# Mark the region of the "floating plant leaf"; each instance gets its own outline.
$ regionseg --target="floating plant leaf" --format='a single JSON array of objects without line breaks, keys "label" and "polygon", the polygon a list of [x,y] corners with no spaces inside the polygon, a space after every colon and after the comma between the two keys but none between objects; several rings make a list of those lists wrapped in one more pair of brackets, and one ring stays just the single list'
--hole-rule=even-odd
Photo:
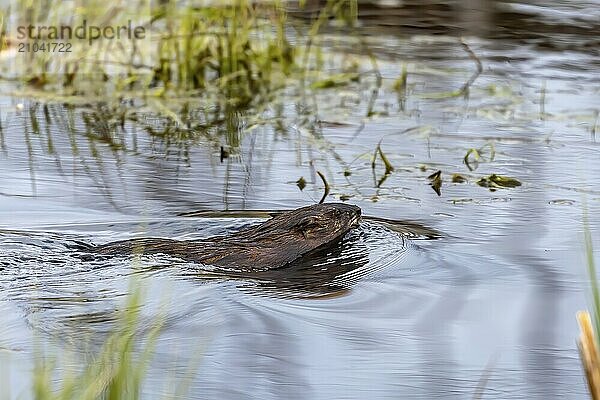
[{"label": "floating plant leaf", "polygon": [[302,177],[301,177],[295,182],[297,186],[298,186],[301,191],[306,187],[306,180]]},{"label": "floating plant leaf", "polygon": [[463,176],[457,173],[456,173],[452,175],[452,183],[462,183],[466,182],[466,178]]},{"label": "floating plant leaf", "polygon": [[431,182],[431,185],[434,191],[436,192],[438,196],[441,196],[441,187],[442,185],[441,172],[439,169],[438,171],[432,174],[427,177]]},{"label": "floating plant leaf", "polygon": [[441,177],[441,170],[439,170],[434,173],[428,176],[427,178],[431,180],[438,179],[442,178]]},{"label": "floating plant leaf", "polygon": [[345,86],[351,82],[355,82],[359,81],[360,74],[356,73],[342,73],[333,75],[325,79],[314,82],[311,86],[312,89],[324,89],[336,87]]},{"label": "floating plant leaf", "polygon": [[[478,166],[480,161],[489,162],[493,161],[495,157],[495,148],[492,142],[490,142],[477,149],[473,148],[469,149],[463,159],[463,161],[467,167],[470,171],[474,171]],[[489,147],[489,152],[487,156],[484,156],[484,150]]]},{"label": "floating plant leaf", "polygon": [[514,178],[499,175],[493,174],[488,178],[494,183],[499,186],[510,188],[521,186],[521,182],[518,180]]},{"label": "floating plant leaf", "polygon": [[480,186],[488,188],[493,191],[499,188],[513,188],[521,186],[521,182],[517,179],[505,176],[494,174],[492,174],[487,177],[483,177],[476,182]]}]

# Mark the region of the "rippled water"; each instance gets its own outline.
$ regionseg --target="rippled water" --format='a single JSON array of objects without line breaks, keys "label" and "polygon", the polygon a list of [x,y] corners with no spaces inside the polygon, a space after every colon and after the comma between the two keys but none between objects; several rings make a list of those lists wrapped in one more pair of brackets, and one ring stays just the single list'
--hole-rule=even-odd
[{"label": "rippled water", "polygon": [[[376,37],[365,15],[365,40],[376,56],[384,85],[372,96],[375,78],[371,73],[349,87],[319,93],[307,103],[291,93],[278,109],[266,110],[266,123],[251,125],[238,115],[225,138],[222,128],[198,132],[189,139],[168,142],[129,123],[121,133],[125,151],[91,138],[80,117],[94,108],[71,109],[55,104],[46,106],[21,98],[0,98],[0,345],[1,372],[9,365],[13,397],[30,387],[29,372],[37,341],[80,359],[92,353],[111,329],[133,276],[145,286],[140,332],[149,331],[159,316],[166,320],[144,388],[148,399],[172,392],[172,384],[191,375],[188,399],[256,399],[472,398],[481,390],[484,398],[584,398],[586,390],[577,353],[575,312],[589,305],[582,235],[582,215],[586,208],[597,249],[600,236],[600,148],[596,139],[600,99],[597,36],[580,33],[579,28],[597,29],[595,3],[576,5],[563,3],[552,12],[545,7],[514,4],[512,11],[537,37],[506,36],[506,28],[464,39],[484,67],[466,95],[447,96],[471,78],[476,66],[457,38],[391,31]],[[261,221],[265,214],[247,214],[247,210],[282,210],[316,202],[323,192],[316,170],[324,172],[332,188],[328,201],[344,200],[360,206],[368,217],[335,249],[296,267],[261,276],[234,278],[215,274],[199,266],[160,256],[101,258],[87,258],[77,243],[102,243],[140,235],[188,239],[224,234]],[[475,184],[478,178],[494,173],[518,178],[523,184],[518,188],[490,191]],[[495,160],[482,160],[473,172],[462,162],[467,150],[494,144]],[[396,170],[384,180],[383,164],[371,170],[371,156],[379,143]],[[359,46],[349,38],[332,37],[332,47],[360,58]],[[400,95],[389,88],[405,66],[408,70],[406,91]],[[441,197],[432,190],[427,176],[442,170]],[[464,175],[466,184],[450,183],[452,172]],[[303,192],[294,184],[302,175],[308,183]],[[449,23],[437,33],[454,33]],[[231,153],[221,161],[221,145]],[[559,20],[562,34],[551,34]]]}]

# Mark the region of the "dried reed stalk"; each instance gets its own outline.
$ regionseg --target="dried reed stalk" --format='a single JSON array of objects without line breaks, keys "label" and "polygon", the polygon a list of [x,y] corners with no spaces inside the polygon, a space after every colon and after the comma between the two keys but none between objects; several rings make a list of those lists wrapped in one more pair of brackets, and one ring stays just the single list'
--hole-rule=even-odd
[{"label": "dried reed stalk", "polygon": [[600,400],[600,358],[597,347],[590,315],[588,311],[579,311],[577,314],[577,319],[581,332],[578,343],[580,355],[585,372],[590,393],[593,400]]}]

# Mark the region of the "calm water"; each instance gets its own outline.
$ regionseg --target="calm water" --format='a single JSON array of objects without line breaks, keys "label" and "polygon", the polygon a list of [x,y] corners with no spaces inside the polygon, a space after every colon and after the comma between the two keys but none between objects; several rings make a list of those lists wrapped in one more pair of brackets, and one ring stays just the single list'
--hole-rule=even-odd
[{"label": "calm water", "polygon": [[[485,399],[584,398],[586,391],[576,347],[575,312],[590,304],[582,238],[582,215],[587,207],[596,247],[600,249],[600,145],[596,140],[600,94],[597,39],[574,28],[597,29],[598,4],[564,5],[551,9],[516,4],[514,12],[536,15],[537,38],[518,36],[506,38],[501,29],[464,39],[484,67],[466,96],[447,96],[473,77],[477,65],[455,37],[403,31],[386,36],[364,16],[365,41],[378,57],[383,86],[374,92],[376,75],[365,71],[359,82],[305,99],[292,91],[266,110],[260,123],[241,115],[225,115],[223,123],[193,131],[189,138],[165,140],[132,123],[106,130],[122,147],[111,146],[84,123],[87,114],[101,120],[95,106],[72,109],[16,97],[0,97],[0,361],[0,385],[11,384],[9,398],[26,395],[36,343],[66,355],[66,365],[78,365],[110,331],[132,276],[144,284],[146,294],[139,331],[148,332],[159,317],[165,321],[145,386],[146,398],[160,398],[179,382],[189,378],[189,399],[257,399],[472,398],[481,389]],[[319,201],[323,190],[316,170],[324,173],[332,187],[328,202],[343,199],[362,208],[364,215],[396,221],[394,225],[366,219],[335,252],[313,261],[309,268],[259,280],[208,276],[201,267],[162,257],[98,259],[88,260],[75,249],[77,241],[100,243],[137,236],[159,236],[190,239],[222,234],[262,221],[242,213],[181,216],[192,211],[289,209]],[[511,176],[523,182],[519,188],[490,191],[475,184],[478,178],[494,173]],[[469,149],[493,143],[496,157],[470,172],[462,160]],[[371,157],[378,143],[396,170],[380,184],[385,169],[379,161],[373,174]],[[341,53],[362,59],[352,39],[331,36],[328,40]],[[440,169],[444,182],[438,197],[426,177]],[[390,88],[406,66],[407,88],[399,95]],[[557,35],[546,32],[557,21],[574,31]],[[450,183],[452,172],[464,175],[467,183]],[[294,182],[302,176],[308,184],[301,192]],[[212,109],[197,117],[208,125]],[[228,150],[230,157],[220,160],[220,146]],[[422,232],[440,232],[433,241]],[[455,33],[447,26],[440,33]]]}]

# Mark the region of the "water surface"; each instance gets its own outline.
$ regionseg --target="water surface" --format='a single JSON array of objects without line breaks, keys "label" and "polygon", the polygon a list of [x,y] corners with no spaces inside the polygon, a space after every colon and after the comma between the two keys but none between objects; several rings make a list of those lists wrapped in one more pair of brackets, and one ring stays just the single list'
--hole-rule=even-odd
[{"label": "water surface", "polygon": [[[191,375],[189,399],[258,399],[471,398],[481,389],[485,398],[584,398],[586,390],[577,353],[575,311],[587,307],[587,282],[582,241],[582,214],[587,209],[593,238],[599,241],[600,148],[596,139],[600,94],[597,49],[588,45],[596,39],[575,29],[595,7],[565,3],[558,12],[574,17],[560,22],[574,31],[560,36],[547,31],[557,17],[547,8],[515,4],[520,14],[535,14],[537,41],[518,33],[507,38],[503,29],[462,39],[482,63],[482,70],[464,94],[451,95],[476,73],[476,63],[452,31],[375,33],[364,18],[365,40],[379,59],[378,67],[384,84],[377,90],[375,73],[368,72],[345,88],[320,91],[309,101],[293,91],[265,111],[264,122],[252,124],[242,115],[220,115],[228,124],[191,131],[190,137],[174,139],[156,136],[134,122],[109,130],[110,141],[86,125],[83,114],[99,116],[96,106],[72,108],[13,97],[1,97],[0,176],[0,358],[10,366],[11,395],[25,393],[36,340],[81,359],[92,353],[112,327],[133,275],[146,286],[140,331],[149,331],[160,315],[165,321],[144,389],[150,399],[170,392],[169,385]],[[316,172],[323,172],[332,188],[328,201],[346,201],[361,206],[364,215],[400,222],[393,225],[366,219],[335,252],[313,261],[309,268],[259,279],[233,279],[209,274],[199,266],[163,257],[85,259],[76,248],[77,241],[101,243],[140,235],[188,239],[224,234],[261,221],[256,215],[205,213],[226,210],[282,210],[318,202],[323,186]],[[474,183],[492,172],[521,180],[521,187],[491,191]],[[488,155],[493,142],[494,160],[483,158],[473,172],[462,161],[469,148],[483,148]],[[379,143],[396,170],[385,178],[381,161],[371,170],[371,156]],[[337,52],[362,57],[351,37],[330,37]],[[427,176],[442,170],[441,196],[433,192]],[[402,94],[390,89],[405,67],[408,82]],[[453,172],[463,174],[467,183],[450,183]],[[295,183],[302,176],[308,184],[301,192]],[[221,146],[230,154],[221,160]]]}]

